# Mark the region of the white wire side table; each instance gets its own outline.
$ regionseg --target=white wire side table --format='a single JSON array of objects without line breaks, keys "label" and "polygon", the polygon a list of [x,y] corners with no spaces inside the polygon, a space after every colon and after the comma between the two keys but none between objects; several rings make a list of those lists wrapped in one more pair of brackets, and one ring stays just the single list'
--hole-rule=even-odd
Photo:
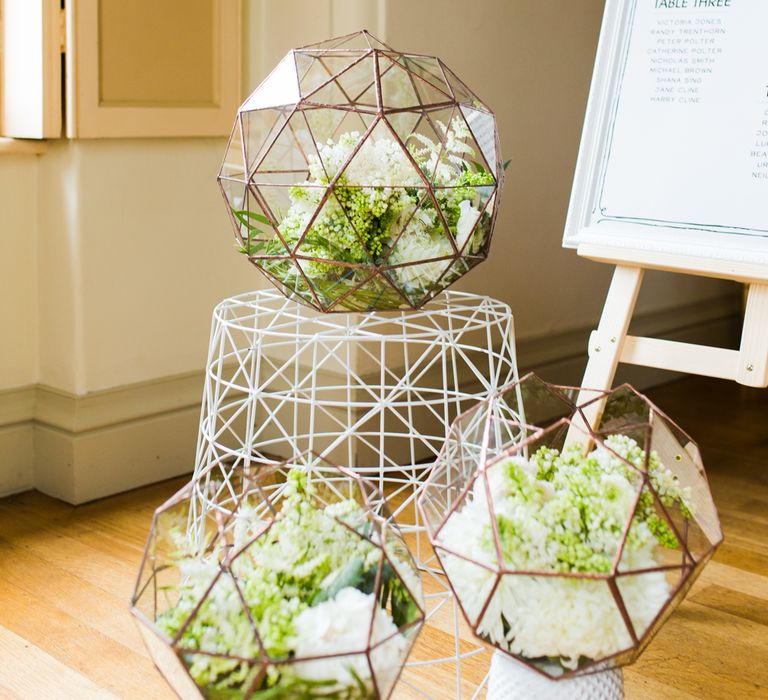
[{"label": "white wire side table", "polygon": [[[415,500],[427,469],[434,463],[454,417],[518,377],[510,306],[491,298],[453,291],[446,292],[418,310],[348,314],[322,314],[284,298],[278,291],[263,290],[226,299],[214,309],[194,474],[198,497],[192,501],[190,538],[203,530],[204,518],[237,498],[235,472],[291,459],[295,455],[310,453],[351,468],[375,482],[388,499],[390,507],[423,572],[428,608],[427,627],[451,641],[452,654],[437,656],[431,645],[417,643],[394,698],[479,698],[490,655],[467,632],[449,587],[440,571],[420,523]],[[432,682],[422,666],[441,667],[441,683]],[[442,680],[453,677],[454,688]]]}]

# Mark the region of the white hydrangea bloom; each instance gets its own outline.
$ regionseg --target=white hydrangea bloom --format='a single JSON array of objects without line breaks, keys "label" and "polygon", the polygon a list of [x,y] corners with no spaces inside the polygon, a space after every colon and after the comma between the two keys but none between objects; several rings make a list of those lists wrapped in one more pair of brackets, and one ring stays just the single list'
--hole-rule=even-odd
[{"label": "white hydrangea bloom", "polygon": [[378,683],[387,688],[399,671],[407,648],[407,640],[399,633],[390,616],[377,605],[376,598],[373,594],[365,594],[355,588],[342,588],[333,600],[326,601],[303,611],[295,620],[296,638],[295,654],[297,658],[325,657],[310,661],[301,661],[294,664],[294,670],[303,678],[320,681],[325,680],[334,680],[342,687],[356,685],[355,675],[365,682],[371,682],[371,672],[365,652],[369,645],[369,629],[371,645],[384,642],[371,651],[370,658]]},{"label": "white hydrangea bloom", "polygon": [[[464,200],[459,203],[460,215],[456,226],[457,240],[457,246],[459,250],[462,250],[474,227],[480,217],[480,211],[473,206],[469,200]],[[476,253],[483,241],[473,240],[469,248],[466,252],[472,253]]]}]

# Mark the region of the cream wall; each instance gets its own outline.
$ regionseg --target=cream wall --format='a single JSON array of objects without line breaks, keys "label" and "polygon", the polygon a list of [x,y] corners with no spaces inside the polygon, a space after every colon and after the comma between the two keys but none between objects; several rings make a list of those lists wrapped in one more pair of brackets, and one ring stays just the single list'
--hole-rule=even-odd
[{"label": "cream wall", "polygon": [[[41,216],[41,234],[50,237],[55,251],[41,251],[41,300],[50,307],[40,313],[62,340],[41,346],[40,382],[79,394],[200,369],[205,359],[211,308],[221,297],[250,289],[257,281],[257,272],[234,252],[230,227],[215,178],[225,143],[220,139],[175,140],[97,140],[53,143],[41,167],[41,188],[56,204]],[[65,367],[60,354],[60,347],[75,351]],[[59,305],[69,323],[56,325]]]},{"label": "cream wall", "polygon": [[[0,156],[0,220],[3,248],[0,264],[0,494],[36,485],[58,496],[77,502],[190,470],[212,306],[223,297],[265,285],[257,272],[233,251],[231,233],[214,179],[224,146],[224,139],[53,141],[42,156]],[[560,244],[603,4],[601,0],[481,0],[471,3],[448,0],[281,0],[244,0],[244,93],[255,85],[289,48],[366,27],[400,49],[438,54],[497,111],[505,158],[512,158],[491,258],[457,285],[463,290],[497,296],[513,305],[523,365],[545,365],[568,358],[570,378],[576,378],[586,358],[586,333],[597,318],[611,270],[582,260]],[[651,332],[694,318],[706,336],[710,324],[733,309],[733,287],[716,282],[662,275],[650,277],[640,303]]]},{"label": "cream wall", "polygon": [[38,342],[37,327],[37,175],[38,163],[35,156],[0,156],[0,239],[2,243],[0,262],[0,389],[36,382],[37,377]]},{"label": "cream wall", "polygon": [[38,353],[37,270],[37,174],[38,162],[34,156],[0,156],[0,289],[0,494],[30,488],[34,483],[34,450],[32,425],[25,418],[29,413],[31,405],[30,394],[7,389],[33,384],[37,379]]},{"label": "cream wall", "polygon": [[0,269],[2,360],[0,367],[0,391],[38,382],[67,392],[81,394],[199,369],[205,361],[211,307],[222,297],[252,288],[260,283],[259,274],[233,251],[231,232],[214,178],[224,146],[224,139],[51,142],[43,156],[0,156],[0,224],[3,240]]}]

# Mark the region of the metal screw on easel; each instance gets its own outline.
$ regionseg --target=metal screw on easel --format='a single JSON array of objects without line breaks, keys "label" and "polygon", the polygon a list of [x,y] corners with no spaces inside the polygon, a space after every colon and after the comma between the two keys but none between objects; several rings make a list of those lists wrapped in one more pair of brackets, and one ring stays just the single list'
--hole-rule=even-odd
[{"label": "metal screw on easel", "polygon": [[749,372],[755,371],[754,370],[754,365],[751,363],[746,366],[746,371]]}]

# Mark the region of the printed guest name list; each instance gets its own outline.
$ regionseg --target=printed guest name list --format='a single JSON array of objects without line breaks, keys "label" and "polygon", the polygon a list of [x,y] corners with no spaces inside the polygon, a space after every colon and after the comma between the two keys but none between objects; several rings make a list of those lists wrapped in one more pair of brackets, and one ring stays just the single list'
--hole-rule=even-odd
[{"label": "printed guest name list", "polygon": [[768,43],[765,32],[768,25],[768,0],[634,0],[629,40],[616,103],[612,134],[599,201],[599,215],[604,218],[768,236]]}]

